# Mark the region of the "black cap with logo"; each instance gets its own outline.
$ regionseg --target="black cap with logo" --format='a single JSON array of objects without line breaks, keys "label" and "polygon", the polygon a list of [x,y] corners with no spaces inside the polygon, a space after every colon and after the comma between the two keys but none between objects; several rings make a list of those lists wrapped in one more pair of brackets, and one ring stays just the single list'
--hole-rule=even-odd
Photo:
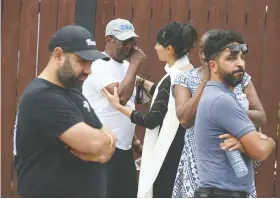
[{"label": "black cap with logo", "polygon": [[110,58],[101,52],[96,48],[96,43],[93,38],[92,34],[85,28],[77,25],[67,25],[58,30],[52,37],[49,42],[49,51],[51,52],[57,47],[58,47],[62,48],[64,52],[69,52],[74,53],[83,59],[90,61],[94,61],[98,59],[109,60]]}]

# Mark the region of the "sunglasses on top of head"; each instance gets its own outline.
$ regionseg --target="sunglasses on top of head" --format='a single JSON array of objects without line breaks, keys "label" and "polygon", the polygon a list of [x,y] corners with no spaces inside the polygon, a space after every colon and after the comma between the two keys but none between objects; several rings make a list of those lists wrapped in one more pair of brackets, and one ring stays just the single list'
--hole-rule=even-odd
[{"label": "sunglasses on top of head", "polygon": [[238,54],[240,51],[241,50],[244,56],[245,55],[248,53],[248,48],[247,44],[230,44],[226,46],[220,49],[222,50],[219,51],[222,51],[227,48],[229,48],[231,54]]}]

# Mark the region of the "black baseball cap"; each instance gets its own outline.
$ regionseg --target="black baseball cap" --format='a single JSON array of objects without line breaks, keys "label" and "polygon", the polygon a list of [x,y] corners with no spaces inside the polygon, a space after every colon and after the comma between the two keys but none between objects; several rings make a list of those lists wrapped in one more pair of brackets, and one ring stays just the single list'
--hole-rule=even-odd
[{"label": "black baseball cap", "polygon": [[49,42],[49,51],[52,52],[57,47],[58,47],[62,48],[64,52],[69,52],[73,53],[77,55],[83,59],[90,61],[94,61],[98,59],[109,60],[110,58],[106,55],[99,51],[96,46],[96,43],[92,35],[86,28],[76,25],[68,25],[59,29],[52,37]]}]

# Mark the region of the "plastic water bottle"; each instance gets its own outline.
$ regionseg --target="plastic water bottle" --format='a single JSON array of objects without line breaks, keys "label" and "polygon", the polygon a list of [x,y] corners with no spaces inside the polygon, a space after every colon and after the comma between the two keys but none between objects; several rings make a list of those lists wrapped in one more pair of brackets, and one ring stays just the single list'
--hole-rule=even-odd
[{"label": "plastic water bottle", "polygon": [[225,151],[232,167],[237,177],[240,178],[246,176],[248,173],[248,169],[239,150],[235,150],[231,151],[227,150]]}]

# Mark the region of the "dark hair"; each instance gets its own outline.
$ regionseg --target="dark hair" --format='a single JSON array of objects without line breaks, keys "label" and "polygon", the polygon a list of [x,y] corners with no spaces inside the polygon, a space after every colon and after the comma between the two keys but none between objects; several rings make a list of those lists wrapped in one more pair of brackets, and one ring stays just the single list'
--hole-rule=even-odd
[{"label": "dark hair", "polygon": [[200,41],[203,37],[204,41],[203,46],[199,46],[201,48],[202,47],[203,49],[199,49],[204,53],[205,44],[206,40],[209,36],[209,35],[217,33],[219,30],[222,30],[220,29],[211,29],[209,30],[208,30],[201,36]]},{"label": "dark hair", "polygon": [[207,62],[215,58],[219,55],[220,50],[227,45],[233,42],[236,42],[240,44],[244,44],[246,42],[245,41],[240,34],[234,31],[222,30],[221,29],[213,32],[206,38],[204,50],[204,54]]},{"label": "dark hair", "polygon": [[207,36],[205,37],[209,37],[209,35],[214,34],[221,30],[222,29],[210,29],[206,31],[202,36],[202,37]]},{"label": "dark hair", "polygon": [[196,44],[198,36],[197,32],[191,24],[182,24],[177,22],[173,22],[160,29],[157,34],[157,42],[163,46],[164,47],[168,47],[166,46],[171,45],[175,50],[175,54],[178,59],[182,57],[188,53]]}]

